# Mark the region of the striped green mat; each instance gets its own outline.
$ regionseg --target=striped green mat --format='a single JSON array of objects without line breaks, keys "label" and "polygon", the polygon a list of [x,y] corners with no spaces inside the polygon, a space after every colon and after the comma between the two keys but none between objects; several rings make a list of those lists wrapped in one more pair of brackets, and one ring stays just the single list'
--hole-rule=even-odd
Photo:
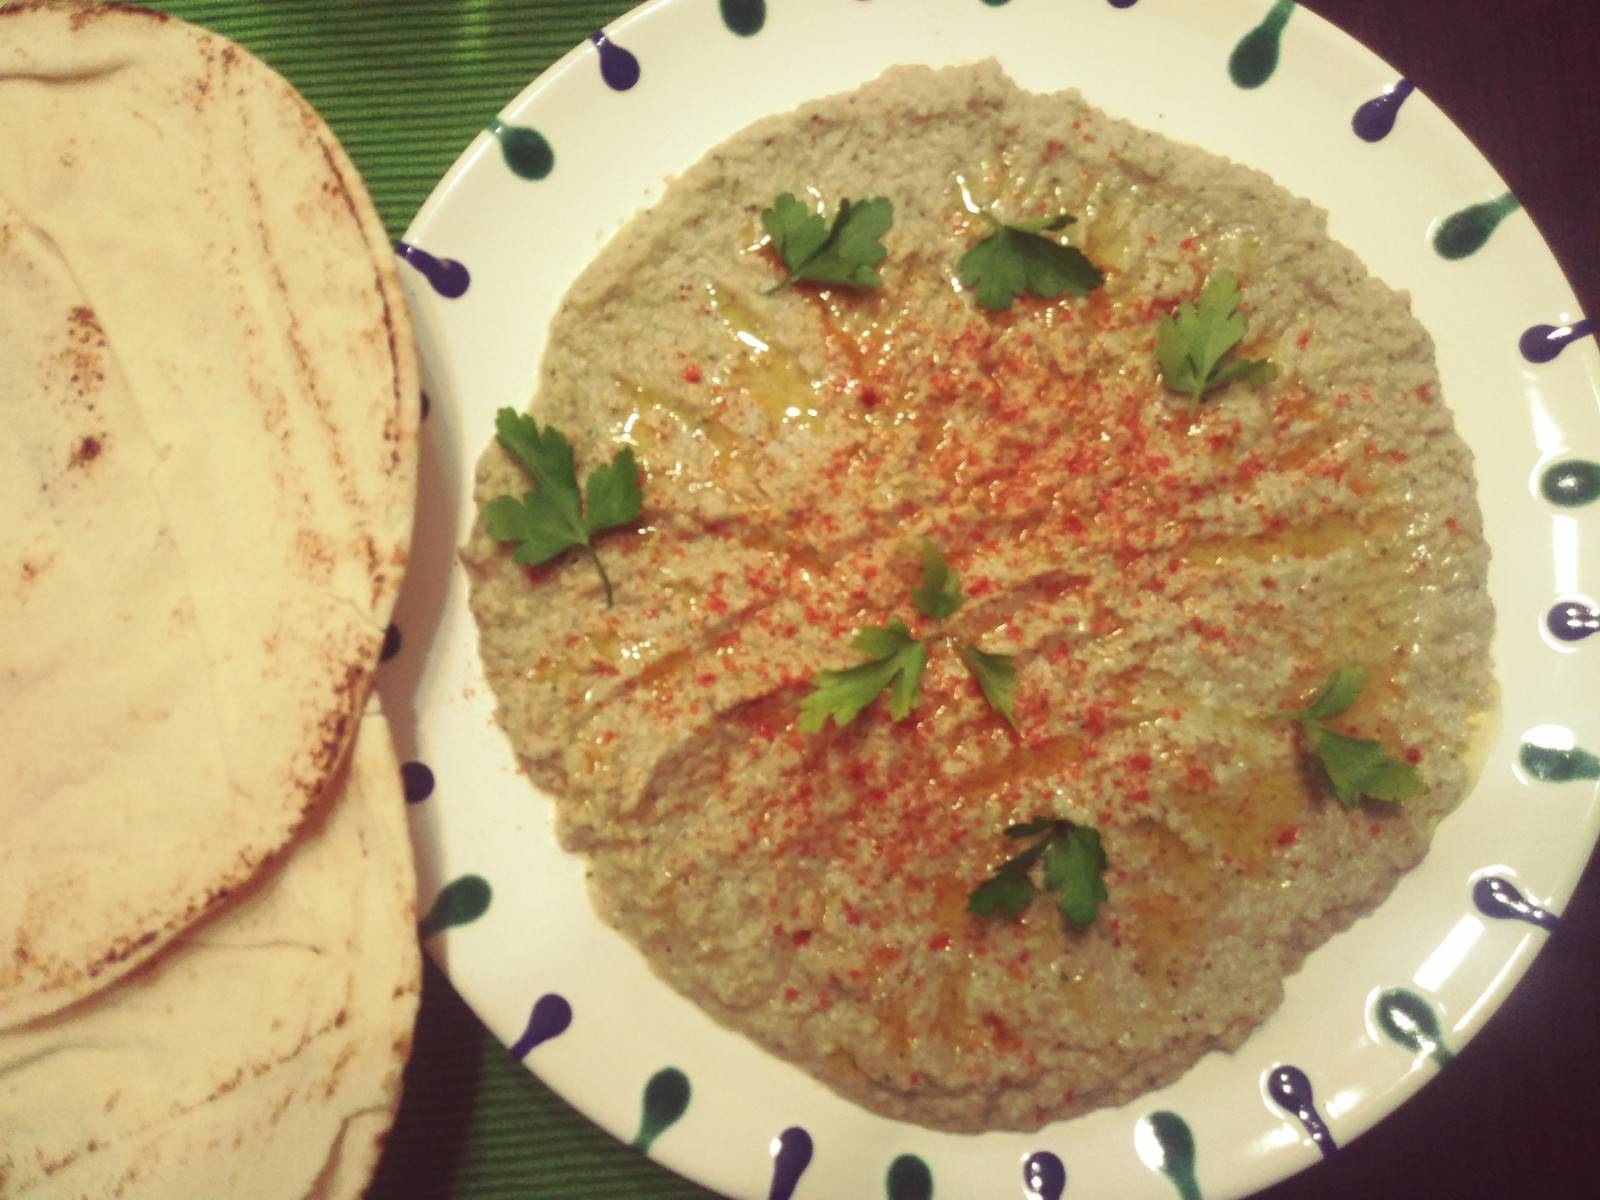
[{"label": "striped green mat", "polygon": [[[220,32],[247,46],[292,81],[330,124],[363,174],[391,237],[398,237],[437,181],[465,145],[510,98],[567,50],[632,7],[632,0],[142,0],[146,4]],[[509,1059],[430,964],[404,1102],[370,1198],[386,1200],[702,1200],[710,1196],[612,1140]]]},{"label": "striped green mat", "polygon": [[628,11],[638,0],[229,0],[141,0],[146,4],[220,32],[242,43],[292,81],[329,123],[362,173],[391,236],[398,237],[435,184],[474,135],[533,78],[588,35]]},{"label": "striped green mat", "polygon": [[431,963],[427,967],[418,1036],[406,1077],[405,1099],[368,1200],[710,1200],[712,1194],[686,1182],[619,1143],[570,1108],[517,1063],[489,1036]]}]

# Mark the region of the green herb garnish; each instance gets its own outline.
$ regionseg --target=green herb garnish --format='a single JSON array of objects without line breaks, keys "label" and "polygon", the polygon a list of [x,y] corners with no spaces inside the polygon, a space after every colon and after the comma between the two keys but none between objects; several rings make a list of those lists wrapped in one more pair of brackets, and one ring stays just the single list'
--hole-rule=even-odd
[{"label": "green herb garnish", "polygon": [[1273,715],[1299,721],[1308,743],[1317,754],[1336,798],[1347,807],[1353,807],[1361,797],[1395,804],[1419,796],[1426,788],[1415,765],[1388,756],[1376,740],[1358,738],[1327,729],[1322,721],[1342,714],[1354,703],[1364,683],[1364,673],[1360,668],[1346,667],[1332,673],[1320,694],[1305,709]]},{"label": "green herb garnish", "polygon": [[638,518],[642,505],[637,466],[631,447],[619,449],[610,463],[593,469],[586,480],[581,508],[572,445],[562,433],[508,407],[496,412],[497,441],[517,459],[538,487],[519,499],[512,496],[495,497],[482,507],[486,529],[494,540],[518,543],[513,559],[521,565],[540,565],[575,547],[584,547],[600,575],[608,608],[613,602],[612,585],[590,538],[599,531],[629,524]]},{"label": "green herb garnish", "polygon": [[1224,359],[1245,336],[1248,321],[1238,310],[1237,278],[1227,270],[1217,270],[1194,303],[1182,302],[1173,316],[1158,325],[1156,340],[1157,357],[1167,388],[1190,394],[1192,406],[1197,406],[1206,393],[1239,380],[1258,387],[1278,378],[1278,368],[1268,360]]},{"label": "green herb garnish", "polygon": [[[1093,923],[1100,905],[1109,898],[1103,875],[1108,865],[1098,832],[1065,819],[1039,818],[1006,828],[1005,836],[1014,840],[1037,838],[1034,844],[1004,863],[969,895],[967,912],[979,917],[1019,918],[1041,891],[1053,894],[1065,920],[1078,929]],[[1044,889],[1037,889],[1029,872],[1042,858]]]},{"label": "green herb garnish", "polygon": [[789,271],[785,279],[769,291],[776,292],[792,284],[803,281],[859,287],[876,287],[882,283],[876,269],[887,253],[879,238],[892,226],[892,202],[882,197],[856,203],[843,199],[830,230],[821,216],[787,192],[777,196],[773,206],[762,211],[761,218],[773,246]]},{"label": "green herb garnish", "polygon": [[814,689],[802,702],[798,726],[803,732],[818,733],[831,717],[837,727],[845,727],[886,688],[890,688],[890,714],[897,721],[907,716],[917,703],[917,685],[926,662],[924,643],[912,638],[906,626],[896,619],[886,627],[866,627],[855,633],[850,647],[870,657],[867,661],[849,669],[820,671],[814,682]]},{"label": "green herb garnish", "polygon": [[1008,309],[1016,297],[1025,292],[1047,301],[1065,293],[1082,298],[1104,283],[1104,274],[1079,250],[1043,236],[1046,231],[1057,231],[1076,221],[1072,215],[1062,214],[1052,217],[1012,223],[993,222],[997,230],[971,247],[962,257],[957,268],[962,283],[975,291],[976,302],[993,312]]},{"label": "green herb garnish", "polygon": [[[820,671],[813,682],[813,690],[802,702],[798,727],[804,732],[819,732],[831,717],[839,729],[848,724],[886,688],[890,688],[890,714],[895,721],[907,717],[918,701],[917,684],[926,661],[926,643],[911,637],[906,625],[896,619],[886,627],[865,627],[852,638],[851,647],[869,658],[855,667]],[[910,593],[915,608],[926,617],[940,621],[954,614],[964,601],[957,578],[934,545],[925,539],[921,544],[923,559],[922,584]],[[1015,728],[1014,705],[1016,682],[1012,656],[986,653],[970,642],[958,643],[958,651],[991,706]]]},{"label": "green herb garnish", "polygon": [[1300,710],[1282,712],[1274,715],[1280,717],[1301,720],[1320,720],[1337,716],[1348,710],[1355,702],[1364,684],[1364,671],[1356,666],[1336,669],[1329,677],[1323,689],[1308,707]]},{"label": "green herb garnish", "polygon": [[919,612],[932,619],[941,620],[953,615],[964,601],[957,578],[949,568],[939,551],[931,541],[923,540],[921,546],[923,561],[922,585],[911,592],[913,603]]},{"label": "green herb garnish", "polygon": [[1001,714],[1013,728],[1017,728],[1014,714],[1016,680],[1013,656],[987,653],[970,643],[962,643],[959,653],[992,708]]},{"label": "green herb garnish", "polygon": [[[1016,729],[1014,709],[1016,682],[1013,656],[985,652],[971,642],[962,642],[957,646],[960,656],[979,686],[989,705]],[[941,620],[953,615],[964,602],[958,580],[932,542],[925,540],[921,543],[923,556],[923,585],[912,593],[913,602],[923,615]]]}]

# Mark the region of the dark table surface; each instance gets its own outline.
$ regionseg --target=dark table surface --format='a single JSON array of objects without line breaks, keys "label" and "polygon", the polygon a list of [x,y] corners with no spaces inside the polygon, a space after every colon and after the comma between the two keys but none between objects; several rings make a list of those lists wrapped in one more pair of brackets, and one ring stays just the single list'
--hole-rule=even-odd
[{"label": "dark table surface", "polygon": [[[1563,919],[1517,990],[1444,1076],[1332,1159],[1261,1194],[1261,1200],[1315,1200],[1432,1195],[1459,1200],[1600,1197],[1600,1135],[1587,1107],[1600,1090],[1600,872],[1592,862]],[[1595,0],[1305,0],[1304,6],[1325,16],[1371,47],[1450,115],[1505,178],[1560,260],[1585,313],[1600,316],[1600,101],[1600,3]],[[553,1097],[487,1050],[476,1079],[440,1091],[438,1062],[481,1038],[474,1021],[436,973],[431,975],[408,1099],[373,1200],[513,1195],[539,1200],[570,1196],[674,1198],[707,1195],[641,1160],[621,1163],[603,1135],[587,1127],[549,1124]],[[475,1089],[480,1107],[486,1090],[529,1090],[530,1122],[541,1122],[547,1155],[560,1138],[561,1171],[515,1165],[536,1128],[524,1125],[519,1135],[463,1128]],[[443,1168],[404,1149],[441,1138],[477,1139],[467,1156],[478,1164]]]}]

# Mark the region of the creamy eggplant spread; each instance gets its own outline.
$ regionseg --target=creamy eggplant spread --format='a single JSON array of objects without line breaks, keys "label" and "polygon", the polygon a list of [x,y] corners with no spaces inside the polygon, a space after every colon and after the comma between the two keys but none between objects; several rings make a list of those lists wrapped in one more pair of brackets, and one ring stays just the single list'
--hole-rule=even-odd
[{"label": "creamy eggplant spread", "polygon": [[[953,69],[897,68],[864,87],[755,124],[706,155],[609,242],[572,287],[553,322],[531,413],[572,440],[579,478],[627,446],[636,454],[644,504],[636,522],[594,534],[616,603],[581,550],[526,567],[479,523],[463,550],[485,666],[503,724],[531,780],[553,800],[562,844],[588,857],[594,902],[669,982],[713,1015],[874,1111],[944,1129],[1023,1129],[1121,1101],[1174,1078],[1211,1048],[1234,1049],[1282,998],[1282,980],[1310,950],[1382,900],[1468,788],[1472,727],[1493,705],[1486,565],[1471,459],[1441,395],[1429,337],[1398,293],[1327,236],[1325,214],[1256,171],[1106,116],[1074,93],[1028,94],[989,64]],[[1026,844],[1004,830],[1045,817],[1099,834],[1106,899],[1086,924],[1066,920],[1035,865],[1036,899],[1016,918],[970,911],[972,893]],[[761,215],[786,191],[831,222],[843,202],[892,201],[876,286],[784,281],[787,272]],[[1038,234],[1080,251],[1104,276],[1090,291],[984,308],[959,267],[971,247],[1006,223],[1039,225],[1063,213],[1076,220]],[[1276,369],[1191,397],[1162,375],[1159,328],[1226,271],[1248,329],[1234,352]],[[914,708],[895,720],[887,691],[850,720],[807,733],[798,721],[820,673],[860,663],[856,632],[898,621],[927,649]],[[1316,730],[1374,743],[1416,786],[1405,800],[1338,798]],[[923,542],[934,544],[960,582],[960,609],[935,620],[907,601],[923,580]],[[1015,675],[1010,721],[981,690],[957,645],[1008,657]],[[516,458],[492,444],[478,467],[478,502],[533,489]],[[1317,724],[1296,719],[1334,673],[1358,669],[1363,681],[1351,704]]]}]

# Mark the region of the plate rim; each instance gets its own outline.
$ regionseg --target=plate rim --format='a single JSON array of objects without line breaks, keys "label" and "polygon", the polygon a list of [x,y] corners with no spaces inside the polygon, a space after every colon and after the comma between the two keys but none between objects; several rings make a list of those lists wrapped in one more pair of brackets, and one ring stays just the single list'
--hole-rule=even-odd
[{"label": "plate rim", "polygon": [[[452,190],[486,157],[495,154],[496,140],[485,132],[468,145],[419,210],[404,236],[404,241],[426,244],[430,228],[450,203]],[[1475,1035],[1525,973],[1543,942],[1531,934],[1519,938],[1507,956],[1494,984],[1480,995],[1466,1040]],[[527,85],[499,114],[501,121],[516,121],[571,73],[582,70],[594,51],[586,42],[578,44]],[[1408,1068],[1374,1099],[1370,1097],[1345,1120],[1354,1137],[1393,1112],[1434,1074]],[[640,23],[660,13],[686,9],[690,0],[650,0],[611,23],[606,31],[625,43],[633,37]],[[1334,38],[1392,74],[1399,75],[1385,61],[1338,28],[1336,24],[1307,9],[1296,9],[1296,18],[1317,28],[1320,38]],[[1562,876],[1540,892],[1549,904],[1564,908],[1589,857],[1588,850],[1581,856],[1570,860]],[[1478,166],[1499,182],[1499,174],[1447,114],[1428,104],[1431,114],[1445,125],[1447,133],[1469,149]],[[1597,394],[1594,345],[1587,344],[1567,354],[1583,366],[1591,399]],[[1569,311],[1578,312],[1570,283],[1535,227],[1533,237],[1564,288]],[[1254,1187],[1285,1178],[1319,1160],[1308,1148],[1297,1166],[1288,1172],[1276,1171],[1249,1186]],[[652,1156],[689,1178],[706,1185],[706,1175],[677,1165],[676,1156],[652,1152]],[[1584,840],[1591,851],[1597,826],[1595,806],[1591,797]],[[1266,0],[1254,4],[1233,0],[1229,14],[1265,11]],[[597,1115],[558,1087],[564,1099],[594,1120]],[[617,1128],[614,1120],[600,1122],[620,1141],[626,1141],[626,1131]],[[471,1004],[470,988],[450,976]],[[1378,914],[1393,903],[1392,894],[1373,911]],[[414,288],[424,306],[434,303],[427,295]],[[1504,624],[1510,616],[1503,612],[1497,613],[1497,624]],[[1480,499],[1487,506],[1480,479]],[[448,933],[438,949],[448,945]]]}]

